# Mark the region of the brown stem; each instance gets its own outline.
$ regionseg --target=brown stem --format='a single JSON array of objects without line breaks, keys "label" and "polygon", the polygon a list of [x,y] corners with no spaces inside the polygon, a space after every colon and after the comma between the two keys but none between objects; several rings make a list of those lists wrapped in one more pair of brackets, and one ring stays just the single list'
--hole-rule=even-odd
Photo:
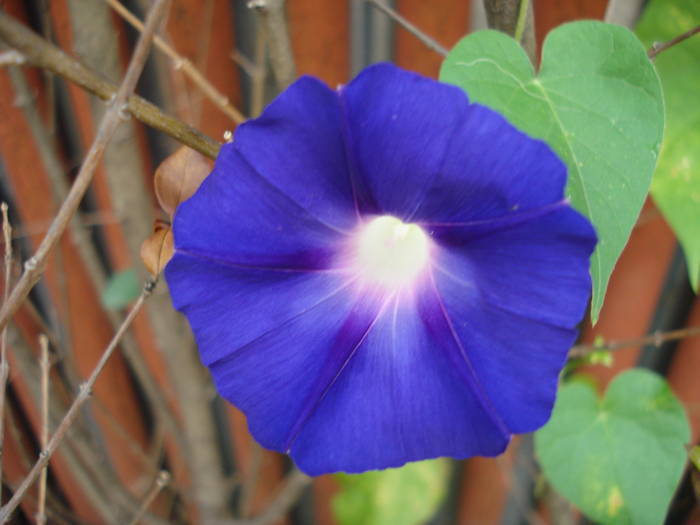
[{"label": "brown stem", "polygon": [[[126,332],[143,305],[145,300],[152,292],[155,282],[149,281],[145,285],[141,294],[131,309],[120,328],[109,343],[89,377],[80,387],[79,392],[45,448],[41,453],[39,458],[25,478],[16,490],[8,503],[0,509],[0,523],[5,523],[16,508],[26,492],[46,466],[80,412],[81,407],[89,400],[94,384],[118,345],[121,338]],[[156,6],[165,4],[168,0],[157,0],[160,2]]]},{"label": "brown stem", "polygon": [[577,345],[571,348],[569,355],[570,358],[579,358],[596,351],[604,350],[611,351],[643,345],[652,345],[659,348],[665,342],[677,340],[700,335],[700,326],[694,326],[665,332],[656,332],[640,338],[603,342],[592,344]]},{"label": "brown stem", "polygon": [[[95,138],[66,199],[59,210],[46,235],[42,240],[37,251],[25,264],[25,270],[0,311],[0,330],[6,325],[45,271],[49,253],[57,243],[74,215],[92,180],[96,167],[110,139],[124,117],[127,99],[133,91],[145,63],[153,34],[164,13],[168,4],[167,0],[157,0],[149,13],[145,29],[138,42],[125,76],[101,123]],[[5,20],[8,16],[0,12],[0,21]],[[5,36],[0,28],[0,36]]]},{"label": "brown stem", "polygon": [[248,6],[257,10],[265,27],[270,53],[270,61],[278,88],[281,92],[296,79],[296,70],[285,12],[285,0],[252,0],[248,2]]},{"label": "brown stem", "polygon": [[[86,90],[104,100],[113,100],[118,88],[93,71],[59,49],[4,12],[0,11],[0,38],[25,56],[28,62],[35,66],[44,68],[79,85]],[[164,113],[154,105],[138,96],[132,94],[128,99],[128,111],[143,123],[165,133],[178,141],[196,150],[212,159],[216,158],[220,146],[218,142],[178,119]]]},{"label": "brown stem", "polygon": [[[0,333],[0,500],[1,502],[2,479],[2,461],[3,457],[5,406],[7,383],[9,372],[9,366],[7,360],[7,330],[5,326]],[[8,206],[4,201],[0,206],[2,217],[2,228],[5,247],[4,262],[4,279],[3,304],[7,303],[10,286],[12,267],[12,230],[8,215]]]},{"label": "brown stem", "polygon": [[446,56],[448,54],[448,50],[407,20],[397,12],[379,0],[367,0],[369,4],[375,7],[384,13],[421,41],[430,49],[436,52],[442,56]]},{"label": "brown stem", "polygon": [[[49,372],[50,368],[49,353],[49,345],[48,338],[42,333],[39,338],[41,353],[40,368],[41,366],[41,432],[40,439],[41,451],[47,448],[49,437]],[[48,462],[41,470],[39,481],[38,508],[36,515],[36,521],[37,525],[45,525],[46,521],[46,513],[45,509],[46,497],[46,489]]]},{"label": "brown stem", "polygon": [[700,25],[699,25],[691,29],[667,42],[658,44],[656,43],[648,50],[647,55],[651,60],[655,59],[657,55],[680,43],[698,33],[700,33]]},{"label": "brown stem", "polygon": [[[64,201],[67,197],[69,188],[64,178],[64,171],[55,142],[44,126],[36,105],[31,103],[32,94],[25,77],[20,68],[10,68],[9,72],[19,103],[23,109],[27,123],[31,131],[58,202]],[[123,338],[121,346],[126,357],[148,399],[154,407],[156,416],[161,418],[182,449],[184,447],[180,431],[173,414],[149,369],[133,336],[127,332]],[[70,231],[80,255],[86,267],[88,275],[96,291],[100,294],[106,288],[107,276],[101,264],[99,256],[80,216],[76,212],[69,225]],[[113,330],[117,330],[122,321],[121,315],[113,310],[105,310]]]}]

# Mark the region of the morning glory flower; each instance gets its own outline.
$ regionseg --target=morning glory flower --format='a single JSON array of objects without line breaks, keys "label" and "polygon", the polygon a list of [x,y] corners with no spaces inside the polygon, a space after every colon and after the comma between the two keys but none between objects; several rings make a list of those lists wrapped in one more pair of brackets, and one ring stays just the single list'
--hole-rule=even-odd
[{"label": "morning glory flower", "polygon": [[349,84],[334,91],[312,77],[302,77],[276,98],[260,117],[238,127],[233,142],[222,147],[213,171],[193,196],[178,207],[174,220],[175,254],[165,270],[175,307],[186,315],[195,334],[202,362],[209,367],[220,394],[245,412],[252,435],[265,447],[290,455],[301,469],[311,475],[337,471],[361,472],[439,456],[464,457],[501,454],[513,434],[533,431],[549,419],[559,375],[590,293],[589,258],[596,241],[592,226],[565,200],[566,167],[544,142],[527,137],[490,108],[470,103],[462,90],[382,63],[368,68]]}]

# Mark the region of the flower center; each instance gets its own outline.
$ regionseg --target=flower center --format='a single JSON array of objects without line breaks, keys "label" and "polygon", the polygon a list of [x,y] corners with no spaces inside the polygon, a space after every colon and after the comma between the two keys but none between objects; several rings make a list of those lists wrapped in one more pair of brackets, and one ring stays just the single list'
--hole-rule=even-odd
[{"label": "flower center", "polygon": [[356,262],[361,276],[369,281],[389,287],[396,288],[410,283],[424,267],[428,259],[429,247],[428,238],[422,229],[415,224],[407,224],[394,217],[386,215],[378,217],[366,224],[359,234],[358,241]]}]

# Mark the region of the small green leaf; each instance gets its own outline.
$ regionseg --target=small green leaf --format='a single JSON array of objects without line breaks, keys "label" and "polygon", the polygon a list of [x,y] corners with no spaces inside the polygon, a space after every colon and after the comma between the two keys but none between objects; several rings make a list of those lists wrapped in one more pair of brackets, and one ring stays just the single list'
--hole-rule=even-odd
[{"label": "small green leaf", "polygon": [[[652,182],[652,196],[682,244],[688,263],[691,284],[697,293],[700,277],[700,104],[698,100],[700,81],[700,36],[695,36],[657,55],[655,63],[663,85],[667,114],[667,125],[658,166]],[[649,47],[655,42],[667,41],[700,24],[700,3],[696,1],[678,0],[656,0],[649,4],[637,28],[637,34]]]},{"label": "small green leaf", "polygon": [[332,505],[336,518],[341,525],[415,525],[423,523],[433,515],[446,495],[449,478],[449,461],[445,459],[437,459],[407,464],[400,468],[369,472],[357,475],[341,474],[337,476],[342,486],[342,490],[333,500]]},{"label": "small green leaf", "polygon": [[700,446],[694,446],[689,453],[689,457],[691,462],[694,466],[697,471],[700,472]]},{"label": "small green leaf", "polygon": [[536,451],[545,475],[555,489],[575,504],[592,520],[605,524],[657,524],[663,522],[666,510],[682,474],[687,455],[684,445],[691,437],[685,411],[662,377],[642,369],[633,369],[618,375],[610,385],[604,398],[600,399],[590,384],[578,381],[565,384],[560,390],[551,420],[535,436]]},{"label": "small green leaf", "polygon": [[567,164],[569,172],[567,192],[575,208],[589,217],[597,230],[599,242],[591,262],[593,289],[591,315],[595,322],[602,306],[609,277],[635,223],[648,191],[663,133],[663,102],[659,80],[641,42],[626,28],[593,21],[581,21],[559,26],[548,35],[544,45],[541,69],[537,76],[525,52],[511,37],[496,31],[477,32],[462,39],[444,60],[439,79],[463,88],[471,98],[503,113],[514,125],[533,136],[545,140]]},{"label": "small green leaf", "polygon": [[130,269],[112,275],[107,284],[102,294],[101,301],[105,308],[114,310],[121,309],[125,307],[139,296],[141,289],[137,275],[135,271]]}]

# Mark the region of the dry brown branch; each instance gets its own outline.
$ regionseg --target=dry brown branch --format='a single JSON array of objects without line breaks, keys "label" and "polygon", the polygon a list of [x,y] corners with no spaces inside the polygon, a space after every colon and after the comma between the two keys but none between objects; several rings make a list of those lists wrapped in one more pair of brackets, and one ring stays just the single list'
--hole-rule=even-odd
[{"label": "dry brown branch", "polygon": [[[4,327],[0,333],[0,500],[1,502],[2,480],[2,467],[4,436],[4,422],[7,382],[9,374],[9,366],[7,360],[7,331]],[[5,247],[4,260],[4,278],[3,305],[7,302],[11,282],[12,264],[12,231],[8,215],[8,206],[4,201],[0,206],[2,217],[2,228]]]},{"label": "dry brown branch", "polygon": [[[201,90],[204,95],[237,124],[244,122],[246,118],[240,111],[231,104],[228,98],[217,90],[199,71],[192,63],[189,59],[181,56],[160,37],[157,34],[154,38],[154,45],[171,59],[176,70],[180,70]],[[143,26],[142,22],[117,0],[105,0],[122,18],[139,31],[143,31]]]},{"label": "dry brown branch", "polygon": [[[48,463],[51,457],[60,444],[73,423],[78,416],[82,407],[90,398],[93,386],[114,351],[117,347],[122,336],[126,332],[155,286],[155,281],[148,281],[145,285],[141,294],[131,309],[120,328],[110,342],[87,380],[81,384],[79,392],[45,448],[41,453],[39,458],[23,481],[16,490],[8,503],[0,509],[0,523],[5,523],[16,508],[24,495]],[[167,0],[162,0],[159,4],[164,5]]]},{"label": "dry brown branch", "polygon": [[446,56],[448,54],[448,50],[431,37],[426,34],[406,19],[393,9],[380,0],[367,0],[369,4],[375,7],[387,15],[423,43],[429,48],[442,56]]},{"label": "dry brown branch", "polygon": [[[153,34],[168,5],[167,0],[158,0],[149,13],[145,29],[138,42],[125,76],[105,115],[92,144],[67,197],[35,254],[24,264],[24,272],[0,311],[0,330],[6,325],[17,310],[45,270],[49,253],[57,243],[71,220],[91,182],[98,163],[110,139],[125,115],[126,103],[134,88],[145,63]],[[0,18],[7,16],[0,12]]]},{"label": "dry brown branch", "polygon": [[[42,161],[50,180],[54,194],[59,202],[66,200],[69,190],[65,177],[63,166],[57,152],[55,141],[43,124],[36,105],[32,103],[31,93],[23,72],[18,68],[10,68],[10,76],[20,105],[24,112],[27,123],[31,131]],[[144,390],[146,396],[153,406],[156,417],[161,418],[180,446],[184,446],[173,414],[149,369],[133,337],[128,332],[124,337],[121,344],[124,354]],[[96,291],[101,294],[107,284],[107,276],[101,264],[99,256],[82,219],[78,211],[69,222],[70,231],[82,260],[85,264],[89,276]],[[122,316],[114,310],[105,310],[113,330],[117,330],[122,321]]]},{"label": "dry brown branch", "polygon": [[285,11],[285,0],[250,0],[247,6],[254,9],[259,13],[267,38],[269,49],[271,66],[279,92],[283,90],[296,79],[296,70]]},{"label": "dry brown branch", "polygon": [[170,474],[166,471],[161,471],[158,476],[155,482],[144,498],[137,512],[129,523],[129,525],[137,525],[158,494],[170,481]]},{"label": "dry brown branch", "polygon": [[[40,442],[41,450],[46,450],[49,438],[49,372],[50,368],[49,351],[49,342],[47,337],[42,333],[39,338],[39,342],[41,351],[40,365],[41,369],[41,429]],[[41,471],[39,481],[38,508],[36,516],[36,521],[37,525],[45,525],[46,521],[46,487],[48,468],[48,462]]]},{"label": "dry brown branch", "polygon": [[700,326],[694,326],[665,332],[656,332],[643,337],[631,339],[610,341],[602,341],[591,344],[585,344],[573,346],[570,351],[569,358],[578,358],[583,357],[595,351],[613,351],[621,349],[644,345],[652,345],[657,348],[666,342],[679,340],[700,335]]},{"label": "dry brown branch", "polygon": [[[87,410],[83,409],[72,425],[60,448],[61,461],[77,486],[77,490],[98,513],[103,523],[123,523],[134,514],[140,502],[134,498],[120,482],[113,469],[104,461],[105,457],[95,446],[95,442],[91,434],[91,420],[85,417]],[[8,343],[13,352],[14,361],[17,367],[17,375],[21,376],[35,405],[39,406],[41,402],[41,373],[38,359],[26,340],[14,324],[9,324],[8,329]],[[52,380],[49,384],[50,426],[56,429],[60,424],[69,407],[69,392],[62,384],[60,380]],[[142,520],[150,525],[166,525],[163,520],[149,513]],[[47,492],[47,520],[52,523],[49,505],[51,493]],[[92,401],[97,409],[101,408],[100,402],[92,397]],[[32,501],[36,501],[36,497],[30,491],[26,496]],[[29,471],[34,459],[26,464]],[[156,476],[151,469],[148,475]]]},{"label": "dry brown branch", "polygon": [[[87,91],[106,101],[112,101],[119,88],[59,49],[4,12],[0,11],[0,39],[23,54],[29,63],[38,67],[47,69],[58,75],[79,85]],[[218,142],[178,119],[166,114],[154,105],[140,97],[133,95],[128,98],[128,111],[143,123],[165,133],[181,143],[189,146],[212,159],[216,157],[220,146]]]},{"label": "dry brown branch", "polygon": [[[78,489],[85,499],[105,523],[114,523],[117,519],[117,513],[112,500],[107,498],[103,488],[105,484],[95,474],[106,474],[109,469],[101,468],[90,471],[88,467],[100,465],[93,447],[93,442],[84,419],[80,418],[73,425],[61,450],[61,460],[65,465]],[[14,324],[9,324],[8,329],[8,344],[13,351],[14,363],[17,369],[17,375],[23,378],[23,382],[36,406],[40,405],[41,394],[40,390],[41,376],[39,364],[34,352]],[[56,427],[60,422],[59,414],[64,414],[68,408],[64,401],[66,392],[59,381],[51,381],[49,401],[50,405],[49,413],[51,426]],[[30,470],[34,459],[28,461],[26,470]]]}]

